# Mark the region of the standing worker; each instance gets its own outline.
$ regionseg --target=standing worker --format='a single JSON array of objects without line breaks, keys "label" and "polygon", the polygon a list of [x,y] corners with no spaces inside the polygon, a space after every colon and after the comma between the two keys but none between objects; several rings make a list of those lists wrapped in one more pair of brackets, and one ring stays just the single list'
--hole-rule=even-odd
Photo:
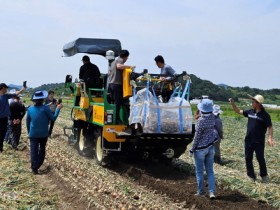
[{"label": "standing worker", "polygon": [[123,103],[123,78],[122,73],[123,75],[123,70],[127,68],[131,68],[132,70],[136,67],[134,66],[124,65],[124,64],[127,60],[129,56],[129,51],[127,50],[121,50],[120,54],[118,58],[112,62],[110,72],[110,76],[109,91],[111,95],[111,99],[114,104],[116,104],[116,120],[117,124],[122,124],[122,122],[120,116],[120,109]]},{"label": "standing worker", "polygon": [[203,99],[197,106],[201,114],[201,115],[198,119],[196,126],[192,147],[189,153],[190,157],[194,156],[195,164],[196,176],[198,188],[196,196],[202,196],[205,194],[204,177],[204,168],[207,174],[208,182],[208,190],[210,199],[215,199],[216,186],[215,185],[215,176],[213,166],[215,151],[214,145],[217,140],[217,132],[215,129],[215,117],[213,113],[213,104],[212,100],[208,99]]},{"label": "standing worker", "polygon": [[22,120],[25,114],[25,106],[20,102],[20,98],[19,96],[15,96],[13,102],[11,102],[10,106],[10,110],[11,114],[9,117],[8,123],[8,127],[6,135],[6,139],[8,143],[12,145],[13,149],[18,150],[18,146],[21,134],[22,126]]},{"label": "standing worker", "polygon": [[10,115],[10,110],[8,100],[18,95],[23,92],[26,88],[26,84],[25,82],[21,90],[18,91],[14,94],[7,94],[7,90],[9,87],[4,83],[0,83],[0,153],[4,152],[3,151],[3,143],[7,130],[8,118]]},{"label": "standing worker", "polygon": [[101,84],[101,80],[100,77],[101,75],[98,67],[94,64],[90,62],[90,60],[89,56],[85,55],[82,59],[83,64],[80,68],[79,75],[79,79],[83,80],[85,82],[87,90],[89,88],[100,88]]},{"label": "standing worker", "polygon": [[256,181],[256,176],[253,165],[253,154],[255,151],[257,160],[259,164],[260,171],[260,175],[263,182],[268,182],[268,177],[266,164],[264,156],[265,142],[265,135],[268,127],[268,143],[270,146],[274,146],[273,133],[273,129],[271,119],[269,114],[265,110],[263,106],[264,98],[262,95],[257,95],[254,97],[249,94],[249,98],[252,99],[252,109],[248,110],[242,110],[237,107],[232,98],[229,99],[230,104],[231,104],[234,111],[238,114],[243,115],[248,118],[247,129],[245,140],[245,159],[246,163],[247,175],[252,182]]},{"label": "standing worker", "polygon": [[[45,105],[48,105],[53,115],[55,113],[57,104],[57,100],[54,97],[54,91],[50,90],[49,92],[48,90],[48,96],[45,100]],[[51,138],[52,132],[54,125],[54,121],[51,120],[49,124],[49,129],[48,133],[49,131],[48,137]]]},{"label": "standing worker", "polygon": [[217,142],[215,144],[215,151],[214,162],[218,164],[221,164],[221,156],[220,145],[221,141],[223,138],[223,124],[221,119],[220,116],[223,112],[220,108],[220,106],[216,104],[214,105],[213,106],[213,113],[215,116],[215,128],[217,132]]},{"label": "standing worker", "polygon": [[48,137],[48,129],[49,121],[55,121],[59,114],[60,110],[63,106],[62,104],[58,104],[55,111],[53,115],[49,107],[43,104],[44,100],[48,95],[47,91],[43,90],[44,91],[36,91],[33,95],[31,100],[34,102],[34,105],[28,108],[26,119],[26,123],[28,134],[30,141],[30,148],[31,164],[32,174],[38,174],[38,170],[43,163],[45,158],[46,146],[47,141]]}]

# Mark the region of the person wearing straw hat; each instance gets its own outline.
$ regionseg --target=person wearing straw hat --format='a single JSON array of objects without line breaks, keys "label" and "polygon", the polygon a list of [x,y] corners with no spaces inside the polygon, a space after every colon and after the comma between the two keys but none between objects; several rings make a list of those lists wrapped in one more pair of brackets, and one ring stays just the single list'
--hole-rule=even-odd
[{"label": "person wearing straw hat", "polygon": [[38,174],[38,170],[44,162],[46,149],[46,145],[48,137],[48,129],[49,121],[54,121],[58,118],[59,113],[63,106],[62,104],[58,104],[56,108],[54,115],[48,106],[44,105],[44,99],[48,97],[48,92],[44,90],[40,90],[33,93],[31,100],[34,102],[34,105],[29,107],[27,111],[26,122],[27,130],[28,132],[28,136],[30,140],[30,146],[31,166],[32,172],[34,175]]},{"label": "person wearing straw hat", "polygon": [[215,185],[215,176],[213,166],[215,151],[214,145],[217,140],[217,132],[215,128],[215,117],[213,113],[213,104],[212,100],[208,99],[203,99],[197,106],[197,107],[201,113],[201,115],[198,119],[196,126],[195,133],[191,150],[189,152],[190,157],[194,156],[198,189],[196,196],[202,196],[205,194],[204,187],[204,168],[206,172],[208,180],[208,190],[210,199],[215,199],[216,186]]},{"label": "person wearing straw hat", "polygon": [[215,128],[218,134],[218,138],[216,143],[215,144],[215,151],[214,162],[218,164],[221,164],[221,156],[220,145],[221,141],[223,138],[223,124],[221,119],[220,116],[223,112],[220,107],[219,105],[215,104],[213,106],[213,113],[215,116]]},{"label": "person wearing straw hat", "polygon": [[270,116],[266,111],[263,106],[264,98],[262,95],[258,95],[254,96],[248,95],[252,102],[252,109],[246,110],[242,110],[237,107],[232,98],[229,99],[230,104],[231,104],[234,111],[238,114],[243,115],[248,118],[247,128],[247,132],[245,138],[245,160],[246,164],[247,174],[250,180],[254,182],[256,179],[256,175],[254,170],[253,161],[253,155],[255,151],[257,160],[259,164],[260,174],[262,182],[268,182],[268,177],[266,163],[264,156],[265,142],[265,135],[268,128],[268,143],[271,147],[275,145],[273,137],[273,129],[271,120]]},{"label": "person wearing straw hat", "polygon": [[3,143],[7,130],[8,121],[8,117],[11,115],[10,110],[8,100],[18,95],[23,92],[26,88],[26,86],[24,85],[21,90],[17,91],[16,92],[15,94],[11,94],[7,93],[7,91],[9,87],[4,83],[0,83],[0,153],[4,152],[3,151]]}]

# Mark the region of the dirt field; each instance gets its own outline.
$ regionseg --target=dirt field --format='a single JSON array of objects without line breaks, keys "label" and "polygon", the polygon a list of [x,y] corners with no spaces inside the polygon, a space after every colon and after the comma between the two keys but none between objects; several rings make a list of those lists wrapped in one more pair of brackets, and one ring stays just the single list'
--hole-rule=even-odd
[{"label": "dirt field", "polygon": [[[262,201],[252,200],[236,191],[226,190],[221,186],[217,186],[217,200],[211,200],[207,197],[195,197],[196,187],[196,180],[193,172],[193,165],[188,164],[183,160],[176,161],[171,164],[163,164],[137,160],[129,161],[124,159],[107,168],[99,167],[92,158],[81,157],[74,148],[68,145],[65,137],[61,135],[54,135],[54,138],[49,139],[48,145],[47,158],[41,174],[35,177],[37,182],[46,188],[51,192],[58,195],[58,209],[145,209],[275,209]],[[26,160],[27,167],[29,167],[29,154],[27,149],[19,152],[22,158]]]},{"label": "dirt field", "polygon": [[[278,173],[274,173],[270,164],[270,171],[273,182],[267,185],[259,183],[251,184],[242,180],[245,176],[243,160],[235,159],[233,160],[224,158],[225,166],[214,165],[217,177],[217,200],[210,200],[208,196],[202,197],[194,197],[197,189],[193,161],[184,154],[177,160],[170,163],[160,163],[142,160],[130,160],[121,158],[113,164],[105,168],[97,165],[91,157],[86,157],[80,156],[74,147],[68,145],[67,139],[63,134],[62,126],[69,125],[69,115],[68,110],[61,114],[55,125],[53,138],[48,139],[46,160],[42,168],[40,175],[32,175],[30,169],[30,159],[28,146],[22,151],[14,151],[23,162],[25,170],[21,169],[22,173],[27,173],[27,177],[33,177],[37,187],[46,189],[48,193],[43,192],[47,197],[43,202],[44,209],[62,209],[68,210],[101,209],[164,209],[168,210],[172,209],[195,209],[199,210],[210,209],[258,209],[269,210],[276,209],[267,204],[267,200],[261,196],[255,196],[256,200],[248,197],[236,190],[230,190],[230,186],[237,186],[239,190],[244,185],[248,185],[250,191],[256,190],[264,192],[269,188],[277,188],[278,178]],[[235,144],[243,141],[240,137],[240,130],[244,130],[241,124],[241,128],[233,130],[227,130],[229,142],[226,139],[224,144],[229,144],[234,139],[240,138]],[[23,132],[22,136],[24,143],[28,145],[25,125],[23,125]],[[233,151],[233,147],[229,146],[231,151],[223,151],[230,153],[234,152],[241,156],[243,152],[236,147],[237,152]],[[41,205],[33,201],[28,204],[28,208]],[[230,178],[228,182],[221,181],[227,174]],[[225,124],[226,129],[232,129],[232,121],[228,127],[227,122]],[[5,181],[5,177],[0,177],[0,185],[2,180]],[[11,208],[7,207],[7,209],[18,209],[20,208]],[[273,156],[269,160],[274,161]],[[16,184],[13,190],[17,190]],[[237,182],[231,184],[232,180]],[[1,197],[0,199],[0,210],[1,208]],[[50,201],[48,205],[48,196]],[[18,204],[13,203],[15,207]]]}]

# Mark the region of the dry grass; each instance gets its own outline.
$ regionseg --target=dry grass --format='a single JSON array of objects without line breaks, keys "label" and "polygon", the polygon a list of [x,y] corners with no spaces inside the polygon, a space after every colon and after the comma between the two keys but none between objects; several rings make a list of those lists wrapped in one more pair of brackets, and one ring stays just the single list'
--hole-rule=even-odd
[{"label": "dry grass", "polygon": [[0,209],[56,209],[57,203],[57,196],[48,192],[48,190],[38,185],[28,166],[28,161],[21,158],[18,153],[22,151],[14,151],[10,146],[6,145],[4,147],[5,152],[0,155],[1,159],[0,174]]}]

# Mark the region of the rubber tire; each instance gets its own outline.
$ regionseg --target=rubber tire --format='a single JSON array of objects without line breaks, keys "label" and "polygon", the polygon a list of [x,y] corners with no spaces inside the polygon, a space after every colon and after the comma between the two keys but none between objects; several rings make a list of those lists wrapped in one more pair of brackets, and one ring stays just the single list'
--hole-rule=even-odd
[{"label": "rubber tire", "polygon": [[80,133],[78,144],[78,150],[81,155],[84,155],[84,150],[86,147],[85,148],[86,140],[85,135],[84,137],[82,130]]},{"label": "rubber tire", "polygon": [[95,160],[98,165],[105,166],[109,164],[110,162],[110,160],[106,153],[106,156],[105,153],[102,147],[102,128],[97,128],[94,135],[94,144],[95,142],[94,150],[94,154]]}]

